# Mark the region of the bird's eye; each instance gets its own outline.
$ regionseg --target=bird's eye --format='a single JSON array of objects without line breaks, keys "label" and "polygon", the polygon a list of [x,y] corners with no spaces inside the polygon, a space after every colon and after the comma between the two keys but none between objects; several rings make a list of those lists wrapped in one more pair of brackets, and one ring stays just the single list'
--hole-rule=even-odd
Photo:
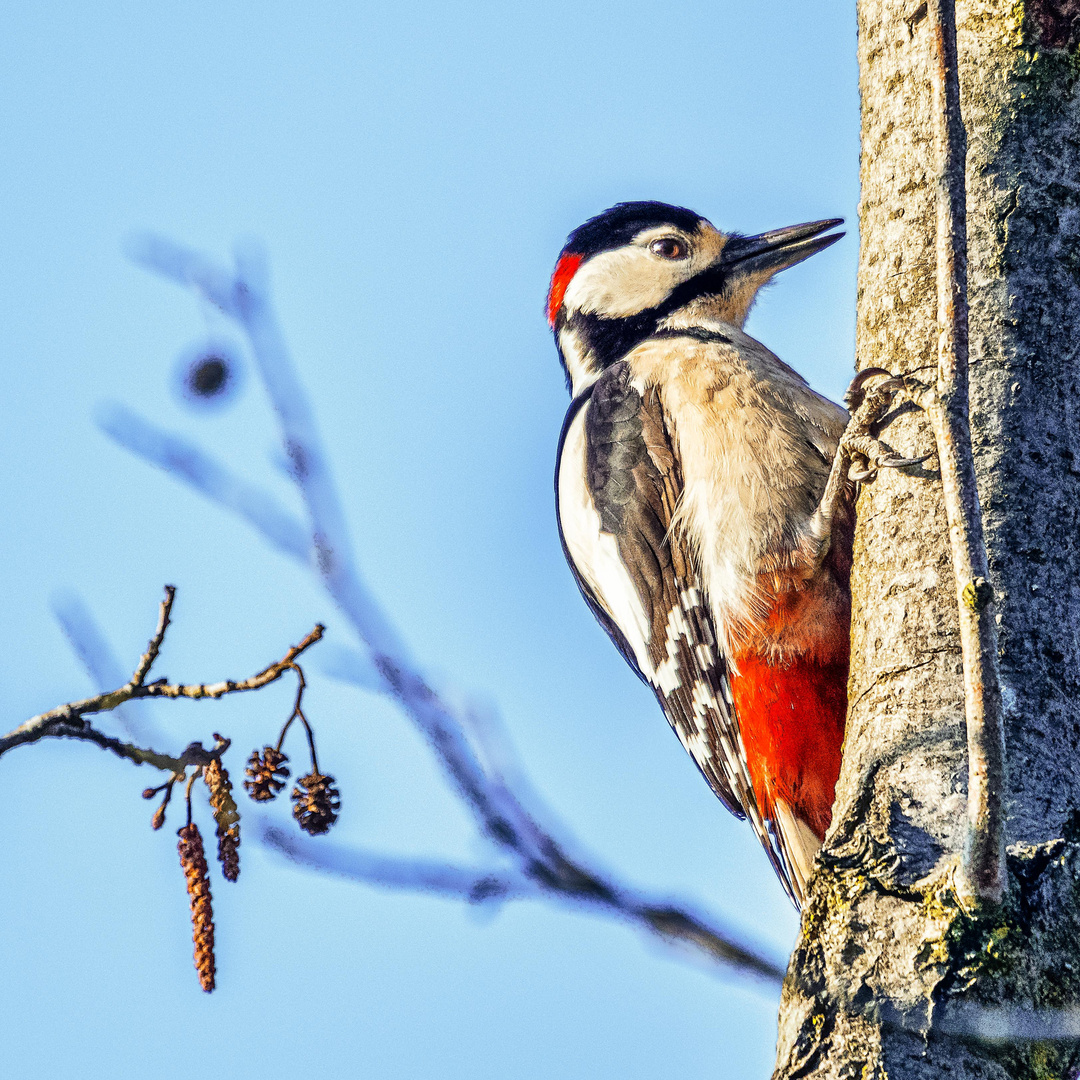
[{"label": "bird's eye", "polygon": [[675,237],[664,237],[653,241],[648,248],[654,254],[662,258],[675,260],[685,258],[688,253],[687,243]]}]

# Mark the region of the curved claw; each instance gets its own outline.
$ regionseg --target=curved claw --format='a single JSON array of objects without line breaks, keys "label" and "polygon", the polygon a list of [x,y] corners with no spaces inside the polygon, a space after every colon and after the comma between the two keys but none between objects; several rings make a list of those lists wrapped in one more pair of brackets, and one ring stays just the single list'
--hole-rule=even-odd
[{"label": "curved claw", "polygon": [[920,464],[926,461],[931,456],[930,454],[915,458],[908,458],[892,455],[879,459],[876,464],[878,468],[901,468]]},{"label": "curved claw", "polygon": [[901,468],[920,464],[928,459],[931,455],[926,455],[916,458],[906,458],[894,455],[890,455],[875,459],[872,463],[867,461],[864,467],[860,467],[853,462],[848,471],[848,478],[854,482],[863,482],[875,477],[880,468]]},{"label": "curved claw", "polygon": [[892,393],[902,390],[906,388],[906,382],[903,376],[891,376],[886,381],[877,385],[876,390]]},{"label": "curved claw", "polygon": [[865,385],[869,380],[878,376],[888,376],[891,380],[895,378],[888,370],[878,367],[870,367],[858,372],[852,380],[844,396],[844,402],[850,412],[856,411],[863,398]]}]

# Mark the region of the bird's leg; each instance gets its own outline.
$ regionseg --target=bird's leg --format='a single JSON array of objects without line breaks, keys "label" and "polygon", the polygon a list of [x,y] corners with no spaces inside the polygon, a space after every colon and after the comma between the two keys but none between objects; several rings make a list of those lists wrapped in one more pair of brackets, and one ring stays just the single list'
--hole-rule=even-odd
[{"label": "bird's leg", "polygon": [[[880,368],[870,368],[856,374],[845,396],[845,403],[851,412],[850,420],[840,440],[820,503],[809,521],[800,546],[799,555],[807,576],[813,576],[822,564],[829,551],[836,512],[849,484],[871,480],[880,468],[898,468],[918,464],[927,459],[901,457],[885,447],[871,432],[871,428],[887,411],[896,393],[905,388],[905,381]],[[866,383],[879,376],[885,376],[885,380],[866,390]],[[859,466],[856,459],[862,459],[866,464]]]}]

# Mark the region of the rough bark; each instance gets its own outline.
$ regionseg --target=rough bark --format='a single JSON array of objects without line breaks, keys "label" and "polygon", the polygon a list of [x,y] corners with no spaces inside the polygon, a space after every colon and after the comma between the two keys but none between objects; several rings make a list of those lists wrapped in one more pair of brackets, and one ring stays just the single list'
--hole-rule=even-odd
[{"label": "rough bark", "polygon": [[[860,495],[855,567],[849,726],[835,810],[787,978],[781,1009],[777,1077],[1045,1077],[1070,1075],[1080,1060],[1076,1042],[975,1039],[960,1035],[978,1007],[1053,1010],[1080,1004],[1080,707],[1077,703],[1080,596],[1076,575],[1080,542],[1080,431],[1077,426],[1080,291],[1080,3],[960,0],[957,5],[962,107],[968,134],[968,202],[972,432],[992,579],[997,595],[1006,730],[1008,889],[1002,906],[966,911],[957,900],[952,872],[963,843],[967,779],[962,674],[952,569],[936,462],[902,472],[887,471]],[[932,46],[925,6],[912,0],[858,0],[863,139],[858,342],[859,366],[878,366],[933,381],[937,356]],[[882,437],[904,455],[933,452],[933,438],[925,416],[902,407]]]}]

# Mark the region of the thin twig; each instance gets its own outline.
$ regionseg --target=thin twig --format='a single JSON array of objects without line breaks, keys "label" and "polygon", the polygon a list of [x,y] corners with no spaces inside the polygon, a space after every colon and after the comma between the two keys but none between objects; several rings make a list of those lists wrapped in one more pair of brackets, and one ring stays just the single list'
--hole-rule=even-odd
[{"label": "thin twig", "polygon": [[249,812],[246,819],[250,833],[269,847],[274,853],[310,870],[373,886],[401,891],[433,894],[473,902],[535,898],[541,894],[536,883],[509,868],[471,868],[444,862],[414,857],[396,857],[322,839],[312,840],[292,829],[282,829],[265,816]]},{"label": "thin twig", "polygon": [[129,451],[184,479],[203,494],[240,515],[274,547],[306,566],[311,566],[313,551],[310,534],[303,524],[270,494],[246,482],[198,447],[176,435],[162,431],[122,405],[114,404],[99,409],[96,417],[101,428]]},{"label": "thin twig", "polygon": [[202,768],[197,767],[187,780],[185,787],[186,817],[186,827],[192,826],[192,789],[195,782],[202,772]]},{"label": "thin twig", "polygon": [[280,752],[289,729],[294,721],[299,719],[305,731],[309,748],[313,773],[319,773],[313,730],[302,708],[302,701],[306,686],[306,680],[302,669],[293,663],[292,668],[296,672],[298,680],[297,690],[292,711],[282,728],[275,748]]},{"label": "thin twig", "polygon": [[[213,759],[218,759],[228,746],[228,742],[209,751],[204,748],[201,742],[193,742],[178,756],[172,756],[122,741],[97,730],[84,720],[71,723],[64,721],[53,724],[28,741],[37,741],[45,737],[68,738],[92,743],[138,765],[147,764],[163,771],[182,775],[187,767],[202,767]],[[5,745],[6,740],[0,740],[0,753],[11,747]]]},{"label": "thin twig", "polygon": [[964,677],[969,772],[967,837],[956,888],[968,902],[999,902],[1006,880],[1003,813],[1005,754],[994,601],[985,546],[969,427],[966,184],[966,135],[961,113],[954,0],[929,0],[928,13],[935,46],[934,111],[940,165],[937,192],[937,285],[939,335],[937,392],[928,396],[927,406],[938,449],[956,582]]},{"label": "thin twig", "polygon": [[324,841],[314,842],[275,827],[264,818],[255,825],[256,833],[269,847],[295,863],[317,871],[376,886],[446,895],[473,902],[548,899],[638,926],[670,946],[690,947],[716,962],[736,968],[770,982],[779,982],[784,975],[778,964],[746,946],[735,942],[729,931],[722,930],[680,904],[645,897],[630,890],[568,890],[558,882],[548,889],[532,878],[503,870],[476,870],[424,860],[394,858]]},{"label": "thin twig", "polygon": [[159,768],[176,771],[174,765],[179,759],[127,744],[96,731],[84,720],[86,716],[113,710],[128,701],[149,698],[217,699],[227,694],[258,689],[275,681],[287,670],[296,670],[295,659],[322,637],[325,628],[320,623],[298,644],[290,648],[283,657],[249,678],[239,681],[227,680],[211,684],[171,684],[161,681],[147,684],[142,681],[157,655],[168,623],[175,592],[174,586],[167,586],[165,598],[161,605],[158,627],[131,680],[117,689],[63,705],[34,717],[0,738],[0,756],[16,746],[29,744],[47,737],[73,738],[91,742],[138,763],[147,763]]},{"label": "thin twig", "polygon": [[162,643],[169,624],[176,591],[175,586],[165,585],[165,596],[160,605],[158,625],[149,643],[147,650],[142,656],[130,682],[133,687],[142,686],[159,654]]}]

